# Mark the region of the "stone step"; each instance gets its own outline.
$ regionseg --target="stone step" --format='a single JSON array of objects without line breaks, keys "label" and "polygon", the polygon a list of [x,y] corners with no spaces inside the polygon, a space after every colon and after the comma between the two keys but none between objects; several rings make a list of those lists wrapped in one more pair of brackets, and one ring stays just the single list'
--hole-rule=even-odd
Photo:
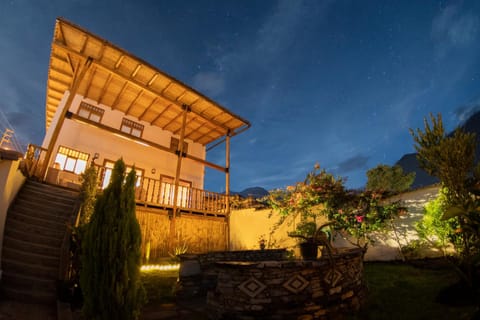
[{"label": "stone step", "polygon": [[28,180],[25,184],[23,188],[35,189],[39,189],[46,193],[55,194],[63,194],[69,196],[76,197],[80,193],[76,190],[72,190],[72,189],[56,185],[55,185]]},{"label": "stone step", "polygon": [[19,261],[23,263],[34,265],[35,264],[42,266],[54,268],[58,268],[59,264],[59,258],[58,254],[41,254],[23,251],[18,250],[13,248],[4,247],[2,253],[2,258],[7,259],[13,261]]},{"label": "stone step", "polygon": [[39,197],[34,197],[24,193],[25,192],[21,192],[17,197],[15,201],[15,205],[17,204],[33,208],[40,210],[47,210],[57,212],[71,212],[75,205],[61,202],[55,202],[43,199]]},{"label": "stone step", "polygon": [[63,189],[49,191],[39,187],[32,187],[27,184],[22,189],[29,192],[27,193],[33,196],[37,196],[42,197],[51,201],[69,202],[73,203],[77,200],[79,196],[78,193],[75,195],[69,193],[65,193]]},{"label": "stone step", "polygon": [[49,256],[59,256],[60,252],[60,246],[54,246],[46,244],[34,243],[27,241],[23,239],[19,239],[12,237],[7,234],[5,234],[3,243],[5,248],[9,248],[15,250],[28,252],[36,254],[44,255]]},{"label": "stone step", "polygon": [[35,291],[44,292],[42,291],[52,292],[56,292],[57,280],[40,278],[13,273],[7,272],[2,272],[2,287],[14,288],[18,290],[30,292]]},{"label": "stone step", "polygon": [[36,225],[40,225],[51,228],[57,230],[65,230],[66,226],[70,223],[70,219],[68,217],[60,216],[55,216],[47,214],[44,214],[37,212],[32,215],[29,214],[29,212],[25,212],[25,210],[21,211],[17,211],[16,209],[11,209],[8,214],[9,214],[8,218],[24,223]]},{"label": "stone step", "polygon": [[45,291],[36,291],[20,290],[20,289],[4,287],[2,290],[2,294],[5,298],[10,299],[16,301],[20,301],[28,303],[54,304],[56,301],[56,291],[49,292]]},{"label": "stone step", "polygon": [[65,227],[61,228],[52,228],[47,226],[43,224],[31,224],[12,218],[7,220],[5,228],[14,230],[19,232],[28,233],[28,236],[33,239],[37,236],[44,236],[51,237],[57,239],[63,239],[65,232]]},{"label": "stone step", "polygon": [[56,280],[58,277],[58,267],[50,267],[44,266],[37,264],[30,264],[8,259],[4,258],[6,259],[2,259],[2,266],[4,270],[8,273],[15,273],[15,274],[52,280]]},{"label": "stone step", "polygon": [[20,212],[20,213],[28,216],[46,220],[59,221],[63,222],[64,221],[68,221],[73,214],[70,212],[57,211],[53,211],[49,209],[45,210],[39,210],[35,207],[22,205],[15,203],[10,209],[8,214],[13,213]]},{"label": "stone step", "polygon": [[5,235],[9,236],[9,237],[31,243],[60,248],[63,238],[64,237],[53,237],[44,235],[34,234],[26,232],[19,230],[14,230],[13,228],[9,228],[8,221],[5,230]]}]

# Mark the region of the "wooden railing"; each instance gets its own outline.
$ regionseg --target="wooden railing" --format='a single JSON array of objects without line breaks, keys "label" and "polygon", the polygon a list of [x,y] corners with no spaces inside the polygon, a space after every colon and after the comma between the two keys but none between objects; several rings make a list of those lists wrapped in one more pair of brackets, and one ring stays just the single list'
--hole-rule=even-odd
[{"label": "wooden railing", "polygon": [[[216,215],[218,214],[222,215],[226,214],[226,195],[196,188],[178,185],[178,194],[176,203],[176,207],[183,211],[187,211],[191,212]],[[170,208],[174,208],[174,199],[175,185],[156,179],[144,177],[137,177],[136,190],[135,196],[137,203],[141,203],[152,206]],[[99,186],[103,185],[105,167],[98,167],[99,177]]]},{"label": "wooden railing", "polygon": [[24,164],[25,174],[29,177],[33,177],[44,178],[40,176],[43,171],[43,166],[44,160],[45,154],[46,156],[47,149],[37,145],[33,144],[29,144],[25,155]]},{"label": "wooden railing", "polygon": [[[178,191],[176,207],[182,210],[192,211],[204,213],[225,214],[226,212],[226,195],[185,186],[178,186]],[[142,177],[137,183],[136,194],[137,201],[147,204],[174,207],[174,201],[175,185],[173,184],[160,181],[160,180]]]},{"label": "wooden railing", "polygon": [[[226,195],[218,193],[179,185],[176,207],[183,211],[186,211],[205,214],[222,215],[226,214],[227,207],[226,203],[227,199]],[[138,177],[136,191],[136,201],[143,204],[160,207],[170,208],[174,208],[174,197],[175,185],[170,183],[164,182],[158,179],[154,179],[145,177]],[[40,176],[43,171],[44,159],[47,150],[34,144],[29,144],[25,159],[25,167],[29,177],[35,177],[42,179],[44,178]],[[102,186],[106,168],[97,166],[99,177],[99,186]],[[55,182],[49,181],[52,183],[59,183],[58,179],[54,179]],[[63,176],[68,172],[62,172]]]}]

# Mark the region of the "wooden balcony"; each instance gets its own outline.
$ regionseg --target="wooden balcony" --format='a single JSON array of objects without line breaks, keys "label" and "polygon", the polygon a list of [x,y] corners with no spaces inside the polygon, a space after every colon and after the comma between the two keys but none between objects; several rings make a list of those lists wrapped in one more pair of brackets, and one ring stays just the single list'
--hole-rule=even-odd
[{"label": "wooden balcony", "polygon": [[[227,216],[227,195],[190,187],[178,186],[178,194],[176,204],[174,203],[175,185],[156,179],[144,177],[138,177],[136,187],[135,198],[138,205],[154,208],[169,210],[177,209],[179,212],[206,216],[223,217]],[[41,173],[43,166],[43,156],[46,151],[45,149],[35,145],[30,145],[25,158],[24,170],[29,177],[34,177],[42,181]],[[46,180],[47,183],[55,184],[74,189],[78,189],[81,184],[81,176],[70,172],[51,167],[47,169]],[[99,190],[103,185],[104,173],[106,168],[97,166],[97,170],[99,175]]]}]

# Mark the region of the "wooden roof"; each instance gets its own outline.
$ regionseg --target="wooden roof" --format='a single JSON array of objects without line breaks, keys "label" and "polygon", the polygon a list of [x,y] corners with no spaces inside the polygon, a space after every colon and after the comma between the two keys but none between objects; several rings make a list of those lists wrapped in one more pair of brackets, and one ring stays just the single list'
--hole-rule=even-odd
[{"label": "wooden roof", "polygon": [[180,134],[182,123],[182,113],[184,104],[192,110],[187,115],[185,138],[206,145],[228,134],[233,136],[250,127],[250,123],[191,88],[124,50],[93,34],[59,17],[56,22],[50,57],[46,97],[46,127],[48,128],[65,91],[71,88],[79,67],[90,58],[91,63],[78,87],[78,93],[99,103],[176,134]]}]

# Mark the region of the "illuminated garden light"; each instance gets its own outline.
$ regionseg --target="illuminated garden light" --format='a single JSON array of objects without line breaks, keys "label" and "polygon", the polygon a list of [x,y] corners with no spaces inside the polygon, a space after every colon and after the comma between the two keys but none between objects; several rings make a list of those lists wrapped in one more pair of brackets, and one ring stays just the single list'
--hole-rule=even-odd
[{"label": "illuminated garden light", "polygon": [[179,270],[180,266],[180,264],[165,264],[161,265],[157,264],[155,264],[150,265],[142,265],[140,270],[145,272],[146,271],[175,271]]}]

